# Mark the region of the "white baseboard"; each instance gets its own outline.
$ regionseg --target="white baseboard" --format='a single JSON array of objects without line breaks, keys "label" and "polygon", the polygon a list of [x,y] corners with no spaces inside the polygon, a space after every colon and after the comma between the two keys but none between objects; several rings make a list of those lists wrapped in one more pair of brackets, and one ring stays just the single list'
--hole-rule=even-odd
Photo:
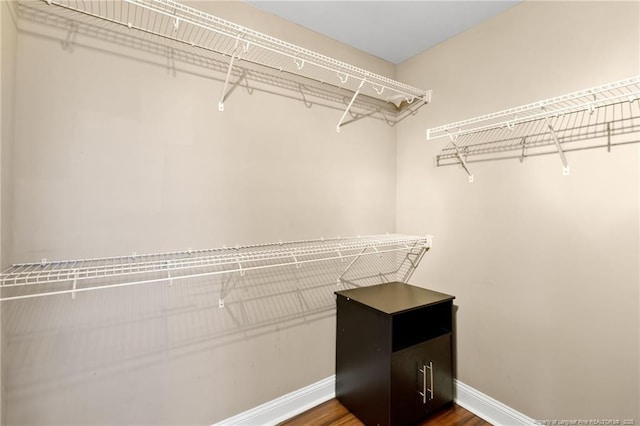
[{"label": "white baseboard", "polygon": [[[326,401],[335,397],[335,375],[322,380],[222,421],[213,426],[245,425],[250,426],[263,426],[274,425],[290,418]],[[517,426],[529,426],[534,425],[534,420],[479,391],[459,381],[454,378],[454,402],[472,413],[494,425]]]},{"label": "white baseboard", "polygon": [[255,426],[267,426],[274,425],[290,418],[335,397],[335,375],[334,375],[256,407],[215,424],[214,426],[248,425]]},{"label": "white baseboard", "polygon": [[535,421],[527,416],[502,403],[479,391],[455,379],[454,380],[454,401],[457,404],[481,418],[494,425],[517,426],[524,425],[529,426],[534,425]]}]

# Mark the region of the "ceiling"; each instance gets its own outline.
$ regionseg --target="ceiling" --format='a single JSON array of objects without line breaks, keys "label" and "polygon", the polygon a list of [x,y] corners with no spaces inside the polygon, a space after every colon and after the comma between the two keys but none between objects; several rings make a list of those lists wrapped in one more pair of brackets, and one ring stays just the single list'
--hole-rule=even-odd
[{"label": "ceiling", "polygon": [[475,1],[469,0],[423,1],[375,1],[345,0],[341,1],[245,0],[247,4],[291,21],[309,29],[396,64],[400,63],[419,53],[500,13],[521,2],[522,0]]}]

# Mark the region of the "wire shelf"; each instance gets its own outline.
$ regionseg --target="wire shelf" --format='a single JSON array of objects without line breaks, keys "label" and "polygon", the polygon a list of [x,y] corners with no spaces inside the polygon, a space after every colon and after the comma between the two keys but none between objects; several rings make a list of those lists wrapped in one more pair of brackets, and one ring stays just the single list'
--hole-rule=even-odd
[{"label": "wire shelf", "polygon": [[[360,260],[367,258],[381,258],[384,254],[399,253],[397,271],[402,271],[404,278],[408,279],[424,254],[431,247],[431,238],[399,235],[390,235],[312,240],[222,248],[100,258],[15,264],[0,274],[0,281],[3,292],[0,301],[15,300],[61,294],[73,294],[94,290],[163,282],[173,283],[180,280],[211,277],[229,274],[236,274],[242,277],[248,272],[257,270],[286,267],[298,269],[310,264],[330,261],[344,263],[341,275],[333,278],[337,283],[350,281],[349,275]],[[375,273],[375,268],[367,268],[369,273]],[[225,297],[223,293],[220,298],[222,306]],[[15,288],[19,291],[11,292]]]},{"label": "wire shelf", "polygon": [[428,140],[447,137],[451,140],[437,157],[437,166],[461,164],[471,176],[466,163],[512,158],[524,159],[529,156],[552,154],[560,154],[567,173],[568,167],[563,152],[605,147],[609,149],[613,146],[640,142],[640,75],[632,78],[490,114],[426,130]]},{"label": "wire shelf", "polygon": [[[31,22],[68,32],[66,38],[61,41],[63,49],[72,49],[78,38],[104,41],[134,50],[168,58],[170,70],[177,70],[177,62],[201,67],[219,74],[227,71],[229,58],[222,54],[182,44],[176,41],[168,40],[139,31],[131,31],[127,27],[87,16],[85,20],[76,19],[84,15],[59,7],[50,7],[40,1],[22,1],[10,4],[19,18],[19,23]],[[245,63],[240,66],[235,66],[231,73],[233,78],[251,94],[255,89],[271,92],[272,88],[279,88],[288,92],[287,96],[303,101],[308,108],[316,104],[333,109],[342,110],[354,94],[346,89],[314,81],[304,77],[275,71],[267,67],[256,64]],[[393,104],[366,96],[359,96],[353,103],[350,113],[353,122],[365,117],[383,121],[391,127],[408,117],[416,114],[421,105],[416,102],[400,110]],[[249,82],[258,84],[250,87]]]},{"label": "wire shelf", "polygon": [[[431,92],[411,86],[267,35],[170,0],[39,0],[47,8],[63,9],[91,19],[95,19],[119,26],[125,30],[133,30],[178,43],[186,50],[199,50],[219,55],[227,61],[229,75],[236,61],[260,65],[279,72],[284,72],[341,88],[354,93],[353,100],[360,94],[395,105],[398,110],[403,110],[417,104],[424,104],[430,102]],[[226,95],[227,78],[219,106],[222,111]],[[26,4],[31,2],[20,0]],[[350,104],[345,114],[350,110]]]}]

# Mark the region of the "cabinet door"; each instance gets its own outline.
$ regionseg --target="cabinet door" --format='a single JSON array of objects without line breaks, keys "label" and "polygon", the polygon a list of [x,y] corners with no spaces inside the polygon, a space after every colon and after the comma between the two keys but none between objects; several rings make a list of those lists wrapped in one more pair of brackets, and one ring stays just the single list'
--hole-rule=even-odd
[{"label": "cabinet door", "polygon": [[427,412],[432,412],[438,409],[444,405],[453,401],[453,375],[452,370],[451,333],[435,338],[428,342],[429,346],[427,350],[427,365],[430,361],[434,380],[430,380],[430,389],[433,395],[431,400],[428,399],[429,395],[427,397]]},{"label": "cabinet door", "polygon": [[391,362],[391,411],[392,425],[405,425],[414,423],[425,417],[429,413],[452,401],[453,391],[451,354],[451,334],[449,333],[394,353]]}]

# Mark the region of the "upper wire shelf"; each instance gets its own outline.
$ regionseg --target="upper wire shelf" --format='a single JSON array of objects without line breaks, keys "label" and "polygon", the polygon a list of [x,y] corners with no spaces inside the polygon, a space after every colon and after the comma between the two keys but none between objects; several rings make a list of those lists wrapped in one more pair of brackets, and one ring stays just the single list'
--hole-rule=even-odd
[{"label": "upper wire shelf", "polygon": [[[256,245],[150,254],[60,261],[46,261],[14,264],[0,274],[0,284],[3,291],[0,301],[15,300],[61,294],[70,294],[75,297],[78,292],[161,282],[173,282],[186,279],[208,277],[234,273],[243,276],[249,271],[281,267],[291,267],[300,268],[307,264],[332,261],[345,263],[340,276],[334,278],[339,284],[360,258],[367,257],[399,254],[398,265],[405,264],[401,269],[406,271],[404,279],[408,279],[426,251],[431,247],[431,237],[394,235],[385,235],[284,242]],[[224,305],[224,295],[220,296],[220,305]]]},{"label": "upper wire shelf", "polygon": [[228,70],[218,108],[224,111],[224,102],[228,94],[227,85],[235,61],[244,61],[342,88],[354,93],[337,127],[338,132],[356,97],[360,94],[395,105],[400,110],[415,104],[427,104],[430,100],[431,92],[411,86],[259,32],[170,0],[42,0],[50,6],[56,6],[102,20],[180,43],[186,47],[200,49],[224,55],[228,61]]},{"label": "upper wire shelf", "polygon": [[523,159],[529,156],[551,154],[559,154],[564,167],[564,174],[569,174],[569,166],[564,152],[604,147],[610,150],[612,146],[640,142],[640,75],[631,78],[498,112],[429,129],[426,133],[427,140],[448,137],[450,141],[437,158],[437,166],[461,164],[473,182],[473,177],[466,163],[511,158]]}]

